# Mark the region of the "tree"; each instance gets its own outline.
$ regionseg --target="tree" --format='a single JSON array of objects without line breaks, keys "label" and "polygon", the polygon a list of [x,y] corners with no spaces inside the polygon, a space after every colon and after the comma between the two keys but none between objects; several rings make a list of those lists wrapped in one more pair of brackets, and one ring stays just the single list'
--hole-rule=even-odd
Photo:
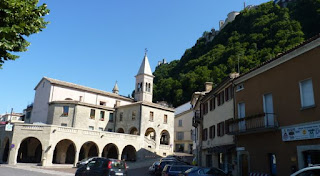
[{"label": "tree", "polygon": [[0,68],[2,68],[3,63],[8,60],[14,60],[20,57],[11,53],[16,52],[22,52],[27,50],[27,47],[31,44],[24,38],[43,30],[49,22],[44,21],[44,15],[50,14],[45,3],[37,7],[38,0],[1,0],[0,3]]}]

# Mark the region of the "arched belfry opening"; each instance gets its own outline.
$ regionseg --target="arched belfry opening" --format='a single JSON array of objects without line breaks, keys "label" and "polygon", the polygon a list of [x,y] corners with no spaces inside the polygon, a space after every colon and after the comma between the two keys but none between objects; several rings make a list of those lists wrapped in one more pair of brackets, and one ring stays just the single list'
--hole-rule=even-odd
[{"label": "arched belfry opening", "polygon": [[118,159],[119,154],[117,146],[115,144],[109,143],[111,144],[107,144],[104,148],[102,153],[102,157],[117,159]]},{"label": "arched belfry opening", "polygon": [[23,140],[22,141],[19,148],[17,158],[17,162],[24,163],[39,163],[41,162],[42,152],[42,145],[40,141],[37,138],[33,137],[29,137]]},{"label": "arched belfry opening", "polygon": [[66,139],[59,141],[55,147],[54,152],[52,163],[59,164],[74,164],[75,160],[75,156],[76,152],[75,144],[70,140]]},{"label": "arched belfry opening", "polygon": [[85,143],[82,146],[80,150],[79,157],[79,161],[83,159],[93,157],[98,156],[98,147],[96,143],[89,141]]}]

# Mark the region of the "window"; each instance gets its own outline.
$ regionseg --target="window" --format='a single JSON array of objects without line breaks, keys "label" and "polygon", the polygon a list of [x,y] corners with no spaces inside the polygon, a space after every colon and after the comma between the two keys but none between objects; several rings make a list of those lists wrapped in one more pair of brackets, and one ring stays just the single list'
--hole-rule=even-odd
[{"label": "window", "polygon": [[120,112],[120,117],[119,121],[123,121],[123,112]]},{"label": "window", "polygon": [[230,100],[233,98],[232,86],[229,86],[229,87],[225,89],[225,101],[229,101]]},{"label": "window", "polygon": [[224,102],[224,91],[223,91],[219,93],[218,96],[218,106],[222,105]]},{"label": "window", "polygon": [[136,118],[136,111],[132,111],[132,120],[135,120]]},{"label": "window", "polygon": [[220,137],[224,135],[225,134],[224,127],[224,122],[221,122],[217,124],[217,136],[221,136]]},{"label": "window", "polygon": [[110,113],[109,116],[109,122],[113,122],[113,113]]},{"label": "window", "polygon": [[208,102],[204,102],[202,105],[202,110],[201,108],[202,111],[203,116],[204,115],[208,113]]},{"label": "window", "polygon": [[207,140],[208,130],[206,127],[204,130],[203,128],[203,132],[202,137],[203,141],[206,141]]},{"label": "window", "polygon": [[[238,106],[238,117],[239,119],[243,119],[245,116],[245,103],[241,102],[243,103],[239,103]],[[239,130],[244,130],[246,129],[246,125],[244,120],[243,120],[239,122]]]},{"label": "window", "polygon": [[214,110],[215,108],[215,97],[212,97],[211,101],[210,99],[210,111]]},{"label": "window", "polygon": [[62,116],[68,116],[69,110],[69,106],[63,106],[63,112]]},{"label": "window", "polygon": [[93,109],[91,109],[90,114],[90,119],[95,119],[95,110]]},{"label": "window", "polygon": [[164,118],[164,123],[167,124],[167,115],[165,113]]},{"label": "window", "polygon": [[182,127],[182,119],[178,121],[178,126],[181,127]]},{"label": "window", "polygon": [[94,127],[93,126],[89,126],[89,130],[94,130]]},{"label": "window", "polygon": [[210,127],[209,130],[209,138],[211,139],[215,138],[215,125],[214,125]]},{"label": "window", "polygon": [[99,131],[103,131],[103,128],[101,127],[99,127]]},{"label": "window", "polygon": [[242,82],[240,85],[239,83],[236,87],[236,92],[240,91],[244,89],[244,84]]},{"label": "window", "polygon": [[149,121],[153,121],[154,119],[154,114],[151,110],[150,112]]},{"label": "window", "polygon": [[79,101],[82,102],[83,100],[83,96],[79,96]]},{"label": "window", "polygon": [[67,127],[67,124],[65,123],[61,123],[61,126]]},{"label": "window", "polygon": [[106,104],[106,102],[100,101],[100,103],[99,104],[103,106],[107,105]]},{"label": "window", "polygon": [[308,80],[301,81],[300,84],[300,93],[301,103],[301,107],[304,108],[310,107],[315,105],[314,97],[313,88],[312,80],[310,79],[306,79]]},{"label": "window", "polygon": [[184,133],[182,132],[177,132],[177,140],[184,140]]},{"label": "window", "polygon": [[100,111],[100,120],[103,121],[104,121],[105,113],[105,111]]},{"label": "window", "polygon": [[148,86],[148,92],[151,92],[151,83],[149,83]]}]

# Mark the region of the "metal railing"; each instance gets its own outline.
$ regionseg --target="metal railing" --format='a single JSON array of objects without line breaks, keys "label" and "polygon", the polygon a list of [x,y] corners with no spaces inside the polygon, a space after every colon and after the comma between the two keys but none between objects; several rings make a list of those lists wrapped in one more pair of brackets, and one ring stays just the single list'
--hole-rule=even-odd
[{"label": "metal railing", "polygon": [[234,119],[227,121],[228,134],[235,134],[248,133],[266,131],[278,128],[278,123],[277,116],[273,113],[259,113],[261,114],[257,114],[241,118]]}]

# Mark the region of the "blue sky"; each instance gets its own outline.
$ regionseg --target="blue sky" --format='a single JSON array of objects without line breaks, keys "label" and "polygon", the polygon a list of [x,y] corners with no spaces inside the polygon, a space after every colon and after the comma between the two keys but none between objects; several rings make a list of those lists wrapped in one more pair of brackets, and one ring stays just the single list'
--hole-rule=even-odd
[{"label": "blue sky", "polygon": [[[159,1],[147,0],[96,0],[92,1],[84,0],[51,1],[47,0],[39,3],[46,3],[51,12],[46,18],[51,23],[42,32],[32,35],[27,39],[31,44],[26,52],[17,54],[21,57],[15,61],[5,62],[0,72],[1,81],[0,88],[0,115],[13,108],[14,112],[21,112],[28,104],[33,102],[35,92],[34,88],[43,76],[61,80],[111,92],[116,80],[121,94],[126,96],[134,90],[135,78],[144,55],[144,50],[148,47],[148,58],[153,72],[158,62],[164,58],[168,61],[180,59],[186,49],[192,47],[204,31],[209,31],[213,28],[218,29],[218,20],[225,20],[229,12],[243,10],[244,0],[225,0],[221,1],[215,0],[163,0]],[[256,5],[269,1],[265,0],[246,0],[246,5]]]}]

